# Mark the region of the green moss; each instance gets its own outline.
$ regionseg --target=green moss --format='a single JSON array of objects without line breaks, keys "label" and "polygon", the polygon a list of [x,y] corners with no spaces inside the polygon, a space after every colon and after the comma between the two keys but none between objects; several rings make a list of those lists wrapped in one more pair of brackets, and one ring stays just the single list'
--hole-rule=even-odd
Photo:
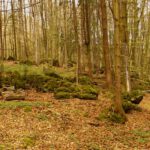
[{"label": "green moss", "polygon": [[95,95],[98,95],[98,89],[95,88],[89,85],[85,85],[87,86],[83,86],[81,87],[83,92]]},{"label": "green moss", "polygon": [[98,97],[98,90],[95,88],[89,85],[85,86],[86,85],[82,86],[84,85],[80,85],[76,86],[72,86],[73,90],[72,89],[73,97],[81,99],[94,100],[96,100]]},{"label": "green moss", "polygon": [[57,93],[58,92],[70,92],[71,93],[72,92],[70,88],[64,87],[58,87],[55,92]]},{"label": "green moss", "polygon": [[41,113],[37,115],[38,120],[43,121],[44,121],[48,120],[48,116],[46,114],[42,113]]},{"label": "green moss", "polygon": [[126,121],[124,117],[123,117],[119,114],[114,112],[110,112],[109,116],[108,117],[109,120],[115,123],[119,123],[122,124],[126,122],[124,121]]},{"label": "green moss", "polygon": [[57,99],[70,99],[71,98],[71,94],[67,92],[58,92],[54,94],[54,97]]},{"label": "green moss", "polygon": [[[90,82],[91,82],[89,78],[85,76],[80,77],[80,80],[82,84],[76,85],[76,82],[71,82],[72,78],[75,75],[72,75],[66,78],[54,71],[48,68],[43,68],[44,74],[39,74],[31,72],[30,70],[33,68],[35,69],[37,67],[29,66],[31,67],[27,66],[26,67],[22,67],[22,73],[18,72],[19,71],[7,72],[7,73],[2,81],[4,85],[11,86],[15,86],[16,89],[22,88],[23,89],[29,89],[33,88],[37,90],[37,91],[46,92],[55,92],[54,96],[55,95],[58,98],[71,98],[90,99],[97,99],[98,95],[98,91],[96,87],[91,85]],[[27,69],[29,71],[23,71],[23,70]],[[25,73],[23,73],[23,72],[27,72]],[[68,79],[71,78],[71,80]]]},{"label": "green moss", "polygon": [[20,64],[23,64],[31,66],[31,65],[35,65],[37,64],[33,61],[28,60],[27,60],[20,61]]},{"label": "green moss", "polygon": [[81,92],[81,88],[82,90],[81,86],[74,84],[73,84],[69,87],[73,90],[71,91],[76,93]]},{"label": "green moss", "polygon": [[6,146],[2,144],[0,144],[0,150],[5,150],[6,148]]},{"label": "green moss", "polygon": [[42,75],[35,75],[37,74],[33,75],[34,74],[30,75],[27,75],[25,80],[26,82],[26,84],[30,85],[30,87],[34,88],[38,91],[46,92],[50,91],[48,89],[48,85],[50,78],[46,76]]},{"label": "green moss", "polygon": [[64,79],[62,80],[61,80],[57,83],[59,83],[59,86],[70,87],[74,84]]},{"label": "green moss", "polygon": [[135,104],[131,103],[133,102],[127,101],[123,101],[123,108],[126,113],[128,113],[133,110],[141,111],[139,110],[141,110],[140,107],[139,107]]},{"label": "green moss", "polygon": [[43,71],[45,75],[56,78],[61,79],[63,78],[57,73],[49,69],[44,69]]},{"label": "green moss", "polygon": [[88,100],[96,100],[97,99],[97,95],[92,94],[88,93],[77,93],[76,96],[76,98]]},{"label": "green moss", "polygon": [[40,90],[38,91],[47,92],[54,92],[59,86],[57,81],[53,80],[49,80],[48,82],[44,83],[44,85],[41,85],[38,89]]},{"label": "green moss", "polygon": [[100,148],[98,144],[96,143],[90,143],[88,146],[88,150],[100,150]]},{"label": "green moss", "polygon": [[145,130],[137,129],[139,130],[134,130],[130,132],[133,134],[135,135],[133,136],[138,136],[136,138],[138,143],[144,143],[142,144],[150,142],[149,141],[150,135],[150,131],[149,130]]},{"label": "green moss", "polygon": [[37,102],[23,101],[9,101],[11,102],[7,101],[2,102],[4,101],[0,101],[0,109],[15,109],[20,108],[21,109],[36,108],[45,107],[49,107],[50,105],[50,103],[42,102]]},{"label": "green moss", "polygon": [[138,129],[140,130],[133,130],[132,132],[133,134],[143,138],[150,138],[150,131],[148,130],[142,130]]},{"label": "green moss", "polygon": [[134,90],[129,93],[127,92],[122,93],[122,98],[125,100],[132,101],[139,97],[144,95],[141,91],[137,90]]},{"label": "green moss", "polygon": [[36,139],[37,139],[35,135],[32,135],[24,137],[23,142],[22,140],[23,146],[24,148],[33,147],[35,145],[36,141]]},{"label": "green moss", "polygon": [[85,85],[91,84],[92,83],[91,79],[87,76],[80,76],[79,79],[79,83]]},{"label": "green moss", "polygon": [[52,60],[50,59],[42,59],[40,62],[40,64],[51,64]]},{"label": "green moss", "polygon": [[101,121],[102,120],[108,119],[108,114],[110,113],[109,110],[105,109],[107,110],[102,111],[96,118],[96,119]]},{"label": "green moss", "polygon": [[31,106],[27,106],[24,108],[24,112],[31,112],[32,111],[32,107]]},{"label": "green moss", "polygon": [[[25,80],[14,79],[13,83],[11,84],[15,86],[15,89],[27,89],[26,82]],[[29,90],[29,87],[28,88]]]}]

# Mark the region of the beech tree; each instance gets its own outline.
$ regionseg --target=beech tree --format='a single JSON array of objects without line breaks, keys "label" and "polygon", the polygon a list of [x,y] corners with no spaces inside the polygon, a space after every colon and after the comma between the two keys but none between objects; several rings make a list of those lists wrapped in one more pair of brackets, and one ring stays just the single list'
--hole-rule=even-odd
[{"label": "beech tree", "polygon": [[102,25],[103,41],[103,50],[104,56],[105,66],[105,70],[106,78],[107,86],[110,87],[112,86],[112,82],[111,69],[110,54],[109,44],[108,37],[108,32],[107,17],[107,13],[106,2],[105,0],[101,0],[100,4],[101,14],[102,20],[101,18]]},{"label": "beech tree", "polygon": [[125,113],[122,106],[121,93],[121,57],[120,59],[121,53],[121,39],[120,41],[121,36],[120,29],[121,21],[119,13],[120,11],[120,5],[119,0],[113,0],[113,6],[114,28],[114,41],[115,57],[115,111],[125,118],[126,118]]}]

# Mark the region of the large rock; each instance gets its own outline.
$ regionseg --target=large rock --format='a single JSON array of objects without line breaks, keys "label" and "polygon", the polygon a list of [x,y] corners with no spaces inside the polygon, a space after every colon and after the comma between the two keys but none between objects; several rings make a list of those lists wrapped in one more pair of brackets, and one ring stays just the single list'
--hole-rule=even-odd
[{"label": "large rock", "polygon": [[18,91],[6,91],[2,92],[2,96],[4,100],[8,101],[17,100],[25,100],[25,91],[21,90],[16,90]]},{"label": "large rock", "polygon": [[132,98],[131,101],[133,104],[138,104],[142,101],[144,96],[143,95],[139,95],[139,96]]},{"label": "large rock", "polygon": [[128,101],[134,104],[138,104],[143,100],[144,94],[142,91],[135,90],[133,91],[129,92],[131,93],[124,92],[126,93],[122,93],[122,99],[126,101]]}]

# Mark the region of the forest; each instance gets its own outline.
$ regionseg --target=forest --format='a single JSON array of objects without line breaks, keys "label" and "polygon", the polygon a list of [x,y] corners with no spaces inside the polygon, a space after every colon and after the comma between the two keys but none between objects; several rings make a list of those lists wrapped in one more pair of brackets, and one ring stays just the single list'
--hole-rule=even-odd
[{"label": "forest", "polygon": [[0,150],[101,150],[146,150],[150,149],[150,0],[0,0]]}]

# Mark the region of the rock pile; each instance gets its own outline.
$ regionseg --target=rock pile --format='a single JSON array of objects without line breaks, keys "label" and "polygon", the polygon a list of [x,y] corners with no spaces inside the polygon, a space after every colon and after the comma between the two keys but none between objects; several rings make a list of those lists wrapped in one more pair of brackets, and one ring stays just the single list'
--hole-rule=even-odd
[{"label": "rock pile", "polygon": [[0,92],[3,99],[3,100],[7,101],[18,100],[25,100],[26,95],[24,90],[21,89],[15,90],[15,87],[13,86],[9,86],[11,87],[4,87],[0,90],[2,91]]}]

